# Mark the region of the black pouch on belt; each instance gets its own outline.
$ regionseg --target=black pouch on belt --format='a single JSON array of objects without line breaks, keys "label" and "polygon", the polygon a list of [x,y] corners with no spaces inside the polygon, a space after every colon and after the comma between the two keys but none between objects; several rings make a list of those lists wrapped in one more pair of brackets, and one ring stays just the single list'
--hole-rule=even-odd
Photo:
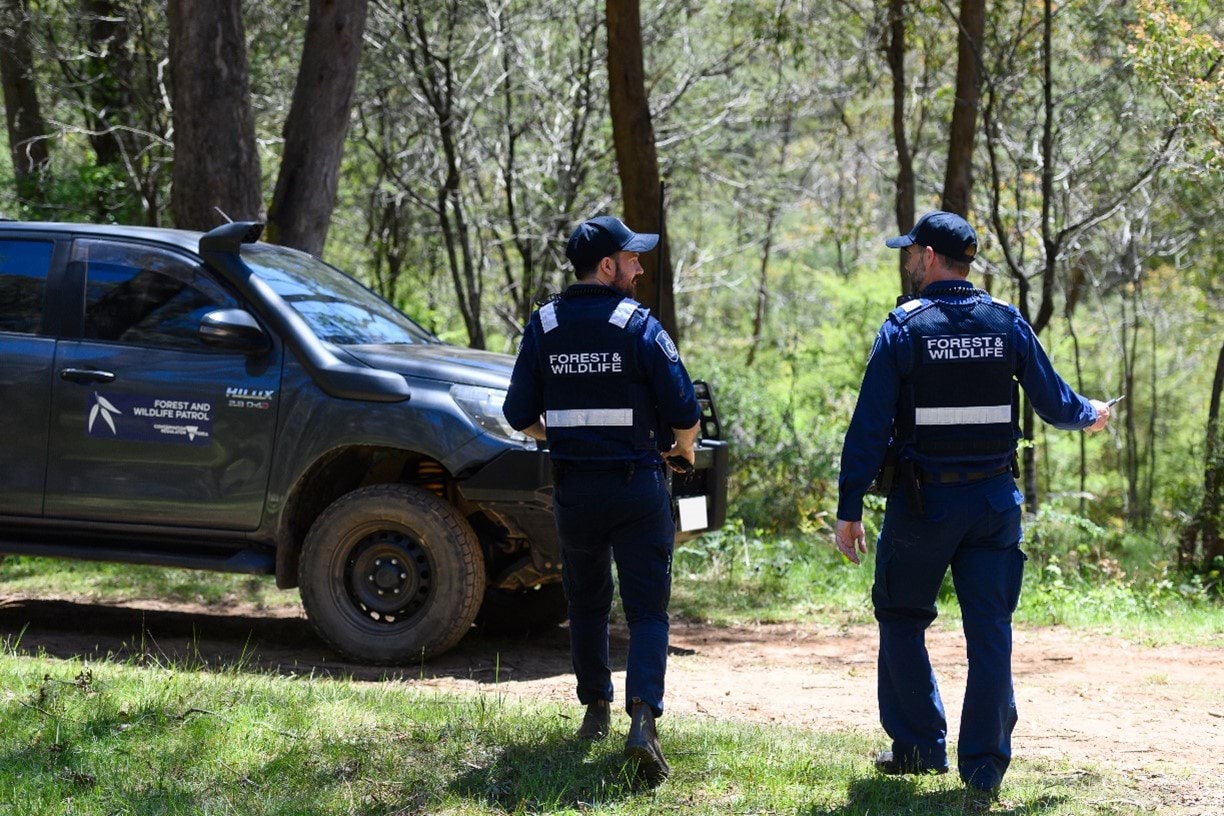
[{"label": "black pouch on belt", "polygon": [[890,447],[886,452],[883,462],[874,482],[867,492],[878,495],[888,496],[891,491],[896,479],[899,458],[895,448]]},{"label": "black pouch on belt", "polygon": [[905,491],[911,514],[919,516],[926,514],[920,473],[917,464],[912,460],[905,460],[900,463],[900,470],[903,487]]}]

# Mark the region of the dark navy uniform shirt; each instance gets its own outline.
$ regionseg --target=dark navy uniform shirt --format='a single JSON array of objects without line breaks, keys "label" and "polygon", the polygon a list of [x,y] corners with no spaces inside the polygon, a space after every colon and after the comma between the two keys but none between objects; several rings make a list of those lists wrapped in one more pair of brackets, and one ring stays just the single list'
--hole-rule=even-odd
[{"label": "dark navy uniform shirt", "polygon": [[[863,498],[878,473],[890,443],[898,444],[900,458],[914,460],[922,470],[931,473],[954,471],[990,471],[1007,467],[1015,450],[988,458],[963,459],[925,455],[893,439],[904,379],[914,371],[914,341],[905,325],[890,318],[881,327],[868,361],[858,400],[843,446],[839,484],[838,520],[851,521],[861,520]],[[1079,430],[1096,422],[1096,411],[1087,399],[1074,392],[1055,370],[1032,329],[1012,306],[1006,306],[1014,315],[1009,342],[1014,354],[1014,377],[1026,393],[1038,417],[1062,430]],[[922,302],[968,303],[979,296],[966,281],[941,281],[928,285],[922,292]]]},{"label": "dark navy uniform shirt", "polygon": [[569,287],[562,295],[534,312],[526,327],[503,408],[504,415],[511,426],[522,431],[544,416],[551,457],[560,460],[601,460],[660,464],[660,450],[671,449],[671,428],[688,429],[701,417],[691,380],[669,335],[647,309],[610,286],[578,283]]}]

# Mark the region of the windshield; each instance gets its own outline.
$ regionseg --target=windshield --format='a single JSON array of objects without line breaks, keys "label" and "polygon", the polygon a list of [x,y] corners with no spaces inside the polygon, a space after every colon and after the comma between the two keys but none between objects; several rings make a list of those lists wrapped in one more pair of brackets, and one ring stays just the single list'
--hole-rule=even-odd
[{"label": "windshield", "polygon": [[263,244],[249,244],[242,247],[241,254],[243,261],[302,317],[321,340],[339,345],[396,344],[418,344],[438,342],[433,336],[373,292],[342,272],[307,254]]}]

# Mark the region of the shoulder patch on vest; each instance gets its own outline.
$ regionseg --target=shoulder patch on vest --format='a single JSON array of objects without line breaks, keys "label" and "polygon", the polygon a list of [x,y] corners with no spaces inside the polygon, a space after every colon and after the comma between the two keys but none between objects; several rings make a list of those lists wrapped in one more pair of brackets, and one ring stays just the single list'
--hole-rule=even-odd
[{"label": "shoulder patch on vest", "polygon": [[1009,307],[1011,304],[997,297],[992,296],[990,299],[994,304],[1005,307]]},{"label": "shoulder patch on vest", "polygon": [[907,319],[908,319],[921,309],[931,305],[931,301],[915,298],[902,303],[897,307],[890,311],[889,318],[893,320],[899,325],[903,325]]},{"label": "shoulder patch on vest", "polygon": [[639,305],[636,301],[626,296],[617,306],[609,318],[608,322],[620,328],[625,328],[633,314],[637,309]]},{"label": "shoulder patch on vest", "polygon": [[558,322],[556,314],[556,302],[549,302],[540,308],[539,312],[541,324],[544,332],[547,333],[558,327]]},{"label": "shoulder patch on vest", "polygon": [[655,341],[670,361],[674,363],[679,361],[679,354],[678,349],[666,331],[661,328],[657,335]]}]

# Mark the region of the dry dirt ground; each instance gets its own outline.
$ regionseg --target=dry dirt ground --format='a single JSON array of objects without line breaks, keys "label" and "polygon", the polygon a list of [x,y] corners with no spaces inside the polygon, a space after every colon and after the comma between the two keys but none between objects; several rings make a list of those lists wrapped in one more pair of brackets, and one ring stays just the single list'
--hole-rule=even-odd
[{"label": "dry dirt ground", "polygon": [[[1017,758],[1050,758],[1070,763],[1075,772],[1110,771],[1127,781],[1114,804],[1164,813],[1224,815],[1224,641],[1209,647],[1145,646],[1097,634],[1050,628],[1017,630],[1014,651],[1015,684],[1020,720],[1012,742]],[[116,605],[0,594],[0,637],[19,638],[20,653],[125,661],[142,652],[219,668],[241,663],[248,671],[327,675],[375,682],[391,676],[413,688],[496,694],[564,703],[573,701],[566,628],[561,627],[525,638],[488,638],[475,633],[442,658],[392,672],[344,662],[320,644],[299,612],[140,603]],[[728,629],[678,621],[673,624],[668,679],[668,712],[696,718],[737,719],[829,731],[853,729],[878,736],[880,747],[886,747],[875,708],[875,629],[868,626],[839,628],[817,625],[763,625]],[[961,633],[936,628],[927,637],[948,712],[950,734],[956,734],[966,668]],[[618,689],[623,688],[624,630],[615,630],[612,645]]]}]

